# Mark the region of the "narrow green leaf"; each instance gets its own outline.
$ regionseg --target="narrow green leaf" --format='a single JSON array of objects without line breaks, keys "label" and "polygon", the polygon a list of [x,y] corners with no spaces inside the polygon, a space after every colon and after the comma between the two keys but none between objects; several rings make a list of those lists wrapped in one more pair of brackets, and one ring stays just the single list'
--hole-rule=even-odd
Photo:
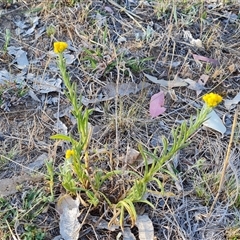
[{"label": "narrow green leaf", "polygon": [[161,192],[164,192],[164,188],[163,185],[160,180],[154,177],[153,176],[153,180],[158,184],[158,186],[161,190]]},{"label": "narrow green leaf", "polygon": [[155,209],[155,207],[150,201],[146,200],[142,200],[138,201],[138,202],[147,204],[154,209]]},{"label": "narrow green leaf", "polygon": [[58,134],[51,136],[50,139],[57,140],[64,140],[70,142],[72,142],[74,139],[66,135],[62,134]]}]

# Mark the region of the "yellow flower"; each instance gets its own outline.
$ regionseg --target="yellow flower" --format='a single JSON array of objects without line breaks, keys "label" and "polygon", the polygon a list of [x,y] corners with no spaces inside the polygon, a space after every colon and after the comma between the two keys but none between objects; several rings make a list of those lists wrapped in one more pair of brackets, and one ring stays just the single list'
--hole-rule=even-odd
[{"label": "yellow flower", "polygon": [[74,157],[74,150],[68,149],[65,154],[65,158],[68,159],[72,157],[73,155]]},{"label": "yellow flower", "polygon": [[205,103],[206,103],[208,107],[215,107],[222,101],[222,97],[219,95],[215,93],[208,93],[210,94],[205,94],[202,98]]},{"label": "yellow flower", "polygon": [[65,42],[54,42],[54,52],[57,53],[62,53],[68,46],[69,45]]}]

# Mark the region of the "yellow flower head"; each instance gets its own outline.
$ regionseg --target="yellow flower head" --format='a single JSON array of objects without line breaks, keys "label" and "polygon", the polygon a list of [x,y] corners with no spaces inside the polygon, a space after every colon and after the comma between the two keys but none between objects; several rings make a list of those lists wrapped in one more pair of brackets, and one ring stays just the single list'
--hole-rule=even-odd
[{"label": "yellow flower head", "polygon": [[65,42],[54,42],[54,52],[58,54],[58,53],[62,53],[68,46],[69,45]]},{"label": "yellow flower head", "polygon": [[65,154],[65,158],[68,159],[72,157],[73,155],[74,157],[74,150],[68,149]]},{"label": "yellow flower head", "polygon": [[219,95],[215,93],[208,93],[210,94],[205,94],[202,98],[204,102],[205,102],[208,107],[215,107],[222,101],[222,97]]}]

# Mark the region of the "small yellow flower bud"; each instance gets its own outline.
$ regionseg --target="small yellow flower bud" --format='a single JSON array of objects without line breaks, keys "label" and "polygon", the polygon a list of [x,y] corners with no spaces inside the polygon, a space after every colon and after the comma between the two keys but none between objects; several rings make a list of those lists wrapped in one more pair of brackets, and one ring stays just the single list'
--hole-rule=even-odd
[{"label": "small yellow flower bud", "polygon": [[68,159],[72,157],[73,155],[74,157],[74,150],[68,149],[65,154],[65,158]]},{"label": "small yellow flower bud", "polygon": [[54,52],[58,54],[58,53],[62,53],[68,46],[69,45],[65,42],[54,42]]},{"label": "small yellow flower bud", "polygon": [[208,93],[210,94],[205,94],[202,98],[204,102],[205,102],[208,107],[215,107],[222,101],[222,97],[219,95],[215,93]]}]

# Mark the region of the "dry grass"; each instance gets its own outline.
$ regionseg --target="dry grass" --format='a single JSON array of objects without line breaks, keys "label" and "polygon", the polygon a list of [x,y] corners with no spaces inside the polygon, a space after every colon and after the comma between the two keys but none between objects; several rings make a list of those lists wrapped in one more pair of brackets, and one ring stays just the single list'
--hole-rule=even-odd
[{"label": "dry grass", "polygon": [[[79,94],[90,100],[87,107],[95,109],[89,120],[94,128],[90,150],[96,165],[104,169],[116,166],[126,166],[120,161],[130,147],[136,149],[139,143],[151,152],[157,147],[161,153],[161,136],[165,136],[171,141],[170,130],[195,113],[202,105],[200,96],[196,96],[196,91],[183,87],[166,90],[166,114],[152,120],[148,112],[150,97],[161,90],[161,86],[148,81],[142,72],[155,76],[159,79],[172,80],[177,77],[188,78],[197,81],[203,73],[209,76],[204,92],[216,91],[226,99],[231,99],[240,91],[240,46],[239,3],[235,1],[224,1],[211,7],[209,1],[129,1],[129,8],[123,10],[124,1],[101,1],[81,0],[71,6],[71,1],[25,1],[15,3],[4,1],[0,15],[0,50],[4,45],[5,28],[12,32],[9,46],[22,47],[27,53],[30,63],[27,70],[28,74],[58,78],[58,73],[54,67],[54,59],[50,53],[54,40],[66,41],[70,44],[69,53],[77,57],[68,67],[72,80],[77,82]],[[158,173],[166,192],[166,196],[148,195],[156,209],[144,209],[153,221],[156,239],[240,239],[239,154],[239,125],[235,130],[235,137],[230,149],[230,157],[225,176],[225,183],[213,209],[209,211],[217,194],[231,131],[234,110],[229,111],[222,105],[216,110],[220,117],[224,119],[228,131],[223,137],[218,133],[209,129],[201,128],[191,139],[190,145],[179,152],[173,163],[169,163],[166,168],[174,173],[178,180],[176,181],[165,173]],[[0,137],[5,138],[0,143],[0,179],[12,178],[23,174],[30,164],[43,154],[54,160],[55,172],[63,161],[64,152],[68,147],[63,143],[57,143],[50,140],[50,136],[56,132],[56,115],[69,107],[69,103],[62,94],[55,92],[43,94],[34,89],[34,81],[28,80],[25,74],[24,84],[18,84],[14,81],[0,85],[0,114]],[[58,234],[58,215],[55,210],[55,202],[60,194],[64,192],[56,178],[55,199],[51,204],[44,197],[50,196],[47,181],[21,183],[16,194],[2,198],[0,202],[0,239],[13,239],[13,235],[21,239],[51,239]],[[148,87],[136,93],[125,96],[117,96],[105,101],[100,100],[109,95],[108,86],[113,83],[116,89],[124,83],[138,84],[141,82],[149,83]],[[91,227],[86,223],[81,232],[81,239],[115,239],[118,231],[114,232]],[[0,52],[0,71],[5,69],[16,77],[21,71],[13,63],[13,56]],[[27,31],[31,25],[31,16],[38,16],[40,20],[31,35],[16,34],[16,20],[25,21],[28,25]],[[184,31],[189,30],[195,39],[201,39],[205,48],[197,48],[184,39]],[[198,62],[193,59],[193,53],[217,60],[221,65],[216,66],[203,62]],[[76,133],[68,111],[59,118],[73,134]],[[40,189],[38,194],[28,206],[23,202],[30,201],[28,195],[32,188]],[[37,216],[29,216],[30,220],[26,217],[31,209],[42,209]],[[31,89],[41,101],[37,102],[28,94]],[[99,216],[103,213],[102,209],[94,209],[91,214]],[[46,174],[46,169],[43,163],[36,171]],[[35,232],[36,225],[41,229],[41,233]],[[233,20],[231,14],[236,14],[238,19]],[[44,238],[40,238],[42,233],[46,233]],[[136,236],[138,230],[132,229]],[[88,211],[83,209],[83,216]]]}]

